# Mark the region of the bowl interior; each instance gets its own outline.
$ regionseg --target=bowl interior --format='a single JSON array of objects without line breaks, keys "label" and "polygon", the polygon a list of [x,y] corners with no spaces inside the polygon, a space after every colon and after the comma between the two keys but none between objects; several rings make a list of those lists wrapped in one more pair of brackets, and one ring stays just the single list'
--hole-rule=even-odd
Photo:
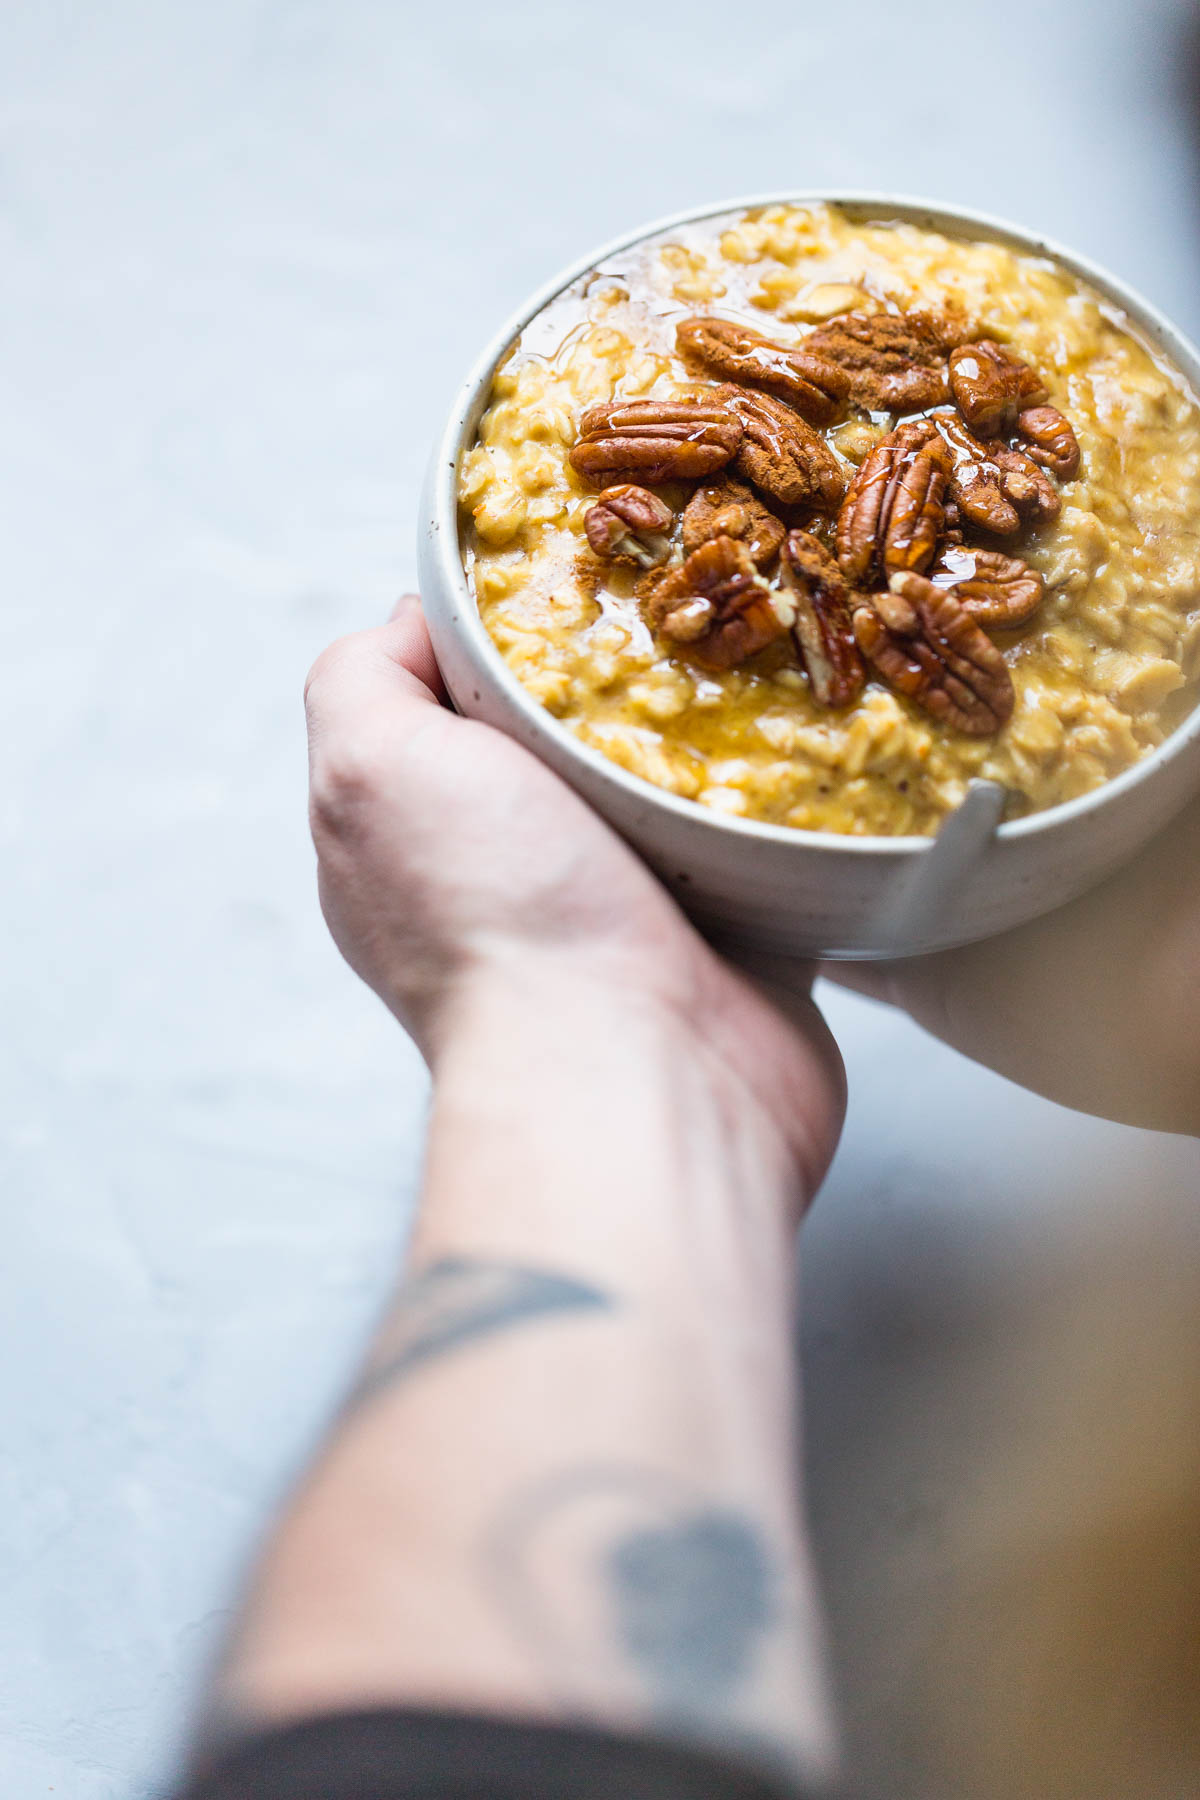
[{"label": "bowl interior", "polygon": [[[807,190],[760,195],[697,207],[642,226],[590,252],[532,296],[484,351],[460,391],[432,463],[432,524],[440,576],[455,592],[455,624],[533,735],[548,736],[591,770],[594,779],[640,801],[684,816],[722,834],[819,851],[905,857],[930,848],[929,836],[853,836],[777,825],[711,812],[635,776],[581,741],[527,693],[495,647],[481,620],[467,580],[459,534],[458,477],[461,458],[474,440],[497,364],[530,321],[551,301],[609,257],[683,225],[735,216],[756,207],[824,203],[836,206],[854,221],[904,222],[957,238],[995,240],[1026,255],[1047,256],[1094,290],[1150,348],[1173,364],[1195,395],[1200,396],[1200,351],[1147,300],[1102,268],[1065,247],[1005,220],[928,200],[870,192]],[[1003,842],[1042,836],[1085,817],[1148,780],[1200,738],[1200,706],[1195,706],[1163,743],[1135,764],[1087,794],[995,827],[995,836]]]}]

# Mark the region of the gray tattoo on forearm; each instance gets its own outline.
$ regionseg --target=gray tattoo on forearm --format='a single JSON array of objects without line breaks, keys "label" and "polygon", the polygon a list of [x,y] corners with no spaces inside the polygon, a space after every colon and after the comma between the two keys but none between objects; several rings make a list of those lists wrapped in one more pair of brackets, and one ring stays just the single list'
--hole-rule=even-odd
[{"label": "gray tattoo on forearm", "polygon": [[411,1278],[400,1294],[398,1321],[394,1323],[391,1341],[378,1366],[369,1369],[351,1396],[349,1405],[355,1407],[425,1364],[468,1343],[556,1313],[609,1311],[614,1303],[603,1291],[571,1278],[543,1270],[466,1257],[446,1257]]},{"label": "gray tattoo on forearm", "polygon": [[732,1700],[751,1671],[759,1642],[773,1621],[771,1573],[760,1534],[746,1518],[734,1511],[707,1505],[663,1523],[629,1531],[612,1544],[603,1572],[614,1606],[617,1633],[626,1653],[639,1669],[660,1713],[677,1717]]},{"label": "gray tattoo on forearm", "polygon": [[670,1477],[641,1469],[595,1468],[565,1473],[522,1496],[493,1529],[484,1548],[486,1577],[505,1615],[569,1709],[606,1669],[624,1685],[630,1682],[662,1723],[708,1728],[734,1717],[781,1613],[776,1572],[761,1530],[745,1512],[693,1493]]}]

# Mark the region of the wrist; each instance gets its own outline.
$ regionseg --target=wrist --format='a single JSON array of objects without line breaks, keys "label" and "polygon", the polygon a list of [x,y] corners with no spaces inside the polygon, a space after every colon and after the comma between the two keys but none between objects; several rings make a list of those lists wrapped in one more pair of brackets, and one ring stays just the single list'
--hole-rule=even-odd
[{"label": "wrist", "polygon": [[693,968],[645,963],[606,947],[493,945],[451,989],[432,1036],[434,1111],[426,1212],[419,1239],[437,1234],[440,1248],[515,1250],[559,1240],[582,1252],[593,1237],[596,1251],[635,1239],[677,1267],[681,1237],[691,1241],[716,1218],[771,1242],[773,1255],[790,1236],[828,1161],[840,1116],[840,1094],[831,1091],[825,1054],[791,1027],[696,939]]},{"label": "wrist", "polygon": [[528,1049],[536,1049],[536,1020],[555,1030],[578,1018],[581,1037],[585,1025],[593,1029],[600,1015],[624,1013],[638,1020],[668,1022],[694,1000],[698,960],[709,956],[705,945],[682,919],[672,918],[663,933],[593,927],[575,930],[475,930],[450,963],[444,963],[428,1010],[427,1053],[435,1078],[443,1062],[503,1011],[507,1028],[529,1040]]}]

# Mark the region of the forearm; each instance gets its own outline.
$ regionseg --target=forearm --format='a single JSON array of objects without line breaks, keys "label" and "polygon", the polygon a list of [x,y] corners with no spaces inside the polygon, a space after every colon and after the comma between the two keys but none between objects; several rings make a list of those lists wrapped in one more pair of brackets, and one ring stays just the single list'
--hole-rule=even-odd
[{"label": "forearm", "polygon": [[736,1748],[809,1770],[825,1768],[830,1751],[813,1596],[797,1516],[791,1316],[798,1168],[754,1092],[688,1018],[650,998],[642,1005],[548,956],[493,970],[462,997],[438,1054],[425,1186],[408,1277],[380,1333],[363,1384],[269,1549],[222,1686],[224,1704],[260,1720],[359,1704],[432,1704],[538,1717],[573,1716]]},{"label": "forearm", "polygon": [[1200,1031],[1194,999],[1200,965],[1200,800],[1194,800],[1132,861],[1069,905],[992,939],[908,961],[874,966],[842,964],[827,971],[843,984],[899,1005],[936,1036],[975,1060],[1060,1104],[1133,1126],[1200,1136]]}]

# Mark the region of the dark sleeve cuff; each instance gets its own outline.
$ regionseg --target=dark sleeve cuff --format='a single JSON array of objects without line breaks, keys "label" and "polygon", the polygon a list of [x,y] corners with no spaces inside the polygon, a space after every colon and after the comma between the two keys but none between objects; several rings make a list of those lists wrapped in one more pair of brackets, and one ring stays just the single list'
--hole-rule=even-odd
[{"label": "dark sleeve cuff", "polygon": [[388,1710],[326,1716],[275,1729],[225,1752],[178,1795],[177,1800],[817,1800],[815,1795],[705,1753],[580,1727],[528,1723],[436,1712]]}]

